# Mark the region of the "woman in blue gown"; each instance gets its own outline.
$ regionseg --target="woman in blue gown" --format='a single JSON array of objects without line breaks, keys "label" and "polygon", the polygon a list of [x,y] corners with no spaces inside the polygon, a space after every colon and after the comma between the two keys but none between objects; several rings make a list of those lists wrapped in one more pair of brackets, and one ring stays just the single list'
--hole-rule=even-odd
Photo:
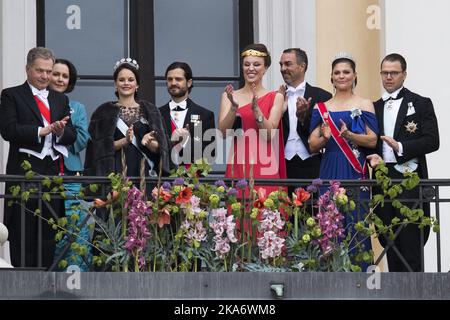
[{"label": "woman in blue gown", "polygon": [[[357,82],[356,66],[352,56],[341,52],[332,62],[331,81],[335,89],[335,95],[325,103],[316,105],[313,111],[311,122],[309,143],[312,152],[318,152],[323,149],[325,150],[321,161],[320,172],[320,178],[326,180],[364,179],[368,178],[368,173],[366,161],[366,156],[369,150],[375,148],[378,134],[378,126],[372,101],[360,97],[354,94],[353,90]],[[345,231],[352,234],[352,227],[356,222],[364,219],[364,212],[356,210],[345,217],[344,224]],[[354,245],[356,241],[361,242],[361,251],[371,251],[371,239],[362,235],[358,235],[349,247]],[[369,199],[370,195],[368,188],[360,188],[360,200]],[[363,271],[369,266],[365,263],[357,263]]]},{"label": "woman in blue gown", "polygon": [[[56,245],[55,257],[66,261],[68,266],[75,265],[79,267],[81,271],[87,271],[92,260],[91,248],[87,243],[90,239],[90,231],[85,220],[87,215],[86,211],[75,209],[80,204],[80,200],[75,198],[65,200],[65,215],[70,219],[76,213],[79,217],[77,225],[80,229],[75,242],[80,245],[85,246],[86,250],[82,258],[71,248],[60,258],[68,243],[68,235],[60,241]],[[64,157],[64,175],[69,176],[79,175],[83,170],[83,166],[81,157],[81,153],[86,147],[90,137],[88,131],[88,119],[85,106],[79,102],[71,100],[69,102],[71,117],[71,121],[77,132],[77,138],[74,144],[68,147],[68,155]],[[51,89],[66,94],[72,92],[75,87],[77,80],[77,71],[74,65],[69,60],[63,59],[56,59],[53,68],[49,85]],[[65,183],[64,185],[66,194],[72,197],[77,197],[80,191],[81,185],[78,183]],[[60,270],[65,270],[67,266],[63,266]]]}]

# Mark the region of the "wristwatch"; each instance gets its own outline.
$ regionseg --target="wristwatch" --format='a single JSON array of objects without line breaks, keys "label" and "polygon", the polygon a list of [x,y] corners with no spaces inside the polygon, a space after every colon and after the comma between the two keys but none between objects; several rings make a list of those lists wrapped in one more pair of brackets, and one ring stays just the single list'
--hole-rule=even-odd
[{"label": "wristwatch", "polygon": [[255,119],[257,123],[263,123],[264,121],[264,117],[261,115],[260,115],[256,118]]}]

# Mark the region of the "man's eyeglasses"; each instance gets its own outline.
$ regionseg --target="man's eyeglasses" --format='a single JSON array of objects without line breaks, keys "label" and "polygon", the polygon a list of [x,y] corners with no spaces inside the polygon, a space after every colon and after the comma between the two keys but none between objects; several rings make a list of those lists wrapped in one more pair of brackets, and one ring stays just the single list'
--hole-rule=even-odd
[{"label": "man's eyeglasses", "polygon": [[392,71],[388,72],[386,71],[382,71],[380,72],[381,76],[386,78],[390,75],[393,78],[397,77],[398,75],[404,73],[401,71]]}]

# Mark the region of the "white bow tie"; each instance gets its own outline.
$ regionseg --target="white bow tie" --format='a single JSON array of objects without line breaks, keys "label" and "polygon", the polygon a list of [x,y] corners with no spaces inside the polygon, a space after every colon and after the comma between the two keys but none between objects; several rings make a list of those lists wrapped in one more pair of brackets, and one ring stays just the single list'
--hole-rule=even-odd
[{"label": "white bow tie", "polygon": [[305,86],[301,86],[296,88],[290,87],[288,87],[286,91],[286,93],[291,94],[301,93],[301,92],[305,90]]},{"label": "white bow tie", "polygon": [[43,99],[47,99],[49,92],[48,90],[44,89],[42,90],[37,90],[35,93],[35,95],[37,95]]},{"label": "white bow tie", "polygon": [[384,92],[382,96],[382,99],[385,103],[388,100],[392,99],[393,100],[397,100],[403,98],[404,94],[401,90],[393,93]]}]

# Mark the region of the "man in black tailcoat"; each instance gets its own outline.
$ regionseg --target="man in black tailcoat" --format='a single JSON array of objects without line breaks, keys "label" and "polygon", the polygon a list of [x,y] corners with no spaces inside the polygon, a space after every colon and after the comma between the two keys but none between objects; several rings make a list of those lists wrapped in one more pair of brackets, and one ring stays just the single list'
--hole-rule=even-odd
[{"label": "man in black tailcoat", "polygon": [[[0,132],[3,139],[9,142],[9,152],[6,170],[6,174],[24,175],[26,171],[21,166],[25,160],[30,163],[33,171],[42,175],[57,175],[62,174],[63,164],[61,159],[67,152],[66,146],[74,143],[76,139],[76,132],[70,120],[69,100],[64,94],[47,89],[55,58],[51,50],[41,47],[35,47],[28,52],[26,68],[27,80],[24,84],[14,87],[5,89],[1,92],[0,111],[2,118],[0,125]],[[55,244],[54,239],[55,233],[47,222],[32,215],[38,207],[37,200],[30,200],[24,203],[26,208],[23,222],[21,215],[21,207],[18,203],[9,208],[5,200],[5,221],[10,233],[10,246],[12,266],[37,267],[50,267],[53,261]],[[43,202],[41,214],[45,219],[56,218],[64,215],[64,209],[63,200],[53,200],[49,203],[55,214]],[[6,186],[6,192],[17,183],[8,182]],[[39,238],[39,222],[42,226],[42,234]],[[22,225],[26,233],[21,234]],[[23,244],[26,250],[20,250]],[[42,249],[42,257],[38,254]]]}]

